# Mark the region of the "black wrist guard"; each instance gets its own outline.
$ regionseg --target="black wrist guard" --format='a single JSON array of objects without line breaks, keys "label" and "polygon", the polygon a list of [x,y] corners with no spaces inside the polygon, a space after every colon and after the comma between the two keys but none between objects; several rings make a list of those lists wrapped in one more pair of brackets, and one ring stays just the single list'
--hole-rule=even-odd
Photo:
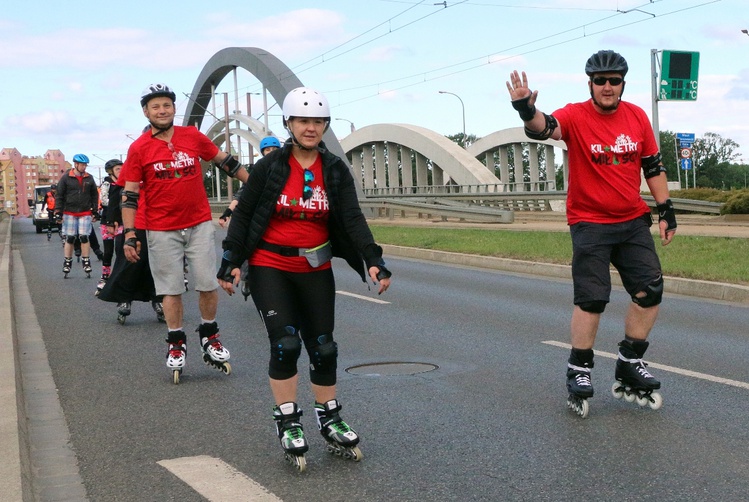
[{"label": "black wrist guard", "polygon": [[376,276],[378,280],[381,280],[389,278],[393,275],[392,274],[385,266],[385,262],[381,260],[380,261],[376,266],[380,269],[379,270]]},{"label": "black wrist guard", "polygon": [[516,100],[510,101],[514,109],[519,112],[520,118],[524,121],[529,121],[533,119],[536,113],[536,109],[535,106],[529,106],[528,103],[530,99],[531,95],[527,96],[527,97]]},{"label": "black wrist guard", "polygon": [[138,241],[136,237],[132,237],[127,239],[124,241],[124,246],[129,246],[137,250],[137,245]]},{"label": "black wrist guard", "polygon": [[231,271],[235,268],[240,268],[232,260],[232,254],[229,250],[225,250],[223,254],[220,266],[216,276],[219,279],[228,282],[233,282],[235,278],[231,275]]},{"label": "black wrist guard", "polygon": [[233,213],[233,211],[231,209],[227,208],[222,214],[220,218],[221,219],[226,219],[230,217]]},{"label": "black wrist guard", "polygon": [[228,154],[220,164],[216,164],[217,167],[225,172],[228,176],[233,178],[242,166],[231,154]]},{"label": "black wrist guard", "polygon": [[667,226],[666,231],[676,230],[677,225],[674,208],[671,199],[667,199],[663,204],[657,204],[657,208],[659,215],[659,223],[664,220],[667,222]]}]

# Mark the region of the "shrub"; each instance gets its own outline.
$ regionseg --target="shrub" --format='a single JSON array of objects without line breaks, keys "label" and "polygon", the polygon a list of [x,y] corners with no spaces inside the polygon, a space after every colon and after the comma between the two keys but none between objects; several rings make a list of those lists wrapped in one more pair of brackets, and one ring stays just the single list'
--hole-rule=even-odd
[{"label": "shrub", "polygon": [[739,190],[733,192],[721,209],[721,214],[749,214],[749,190]]}]

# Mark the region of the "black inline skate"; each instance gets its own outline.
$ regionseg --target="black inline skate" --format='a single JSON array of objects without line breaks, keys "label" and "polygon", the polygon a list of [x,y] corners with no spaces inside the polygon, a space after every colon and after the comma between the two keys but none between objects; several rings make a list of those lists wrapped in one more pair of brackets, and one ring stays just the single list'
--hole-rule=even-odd
[{"label": "black inline skate", "polygon": [[345,422],[339,417],[339,411],[343,408],[335,398],[323,404],[315,403],[315,410],[318,427],[323,437],[327,443],[327,451],[338,456],[358,462],[363,458],[360,448],[357,446],[360,440],[355,431]]},{"label": "black inline skate", "polygon": [[118,315],[117,319],[120,324],[123,325],[125,324],[127,316],[131,315],[131,302],[122,302],[117,304],[117,311]]},{"label": "black inline skate", "polygon": [[205,324],[201,324],[196,331],[199,333],[201,349],[202,349],[204,363],[209,366],[221,371],[228,375],[231,373],[231,366],[228,361],[230,357],[230,352],[222,344],[219,339],[220,334],[216,322]]},{"label": "black inline skate", "polygon": [[156,314],[158,322],[166,322],[162,303],[157,301],[152,301],[151,304],[153,309]]},{"label": "black inline skate", "polygon": [[300,420],[303,414],[295,402],[288,402],[274,407],[273,413],[273,417],[276,423],[276,431],[285,455],[285,460],[295,467],[299,472],[303,472],[306,468],[306,461],[304,455],[308,450],[308,446]]},{"label": "black inline skate", "polygon": [[619,343],[620,348],[616,365],[615,375],[616,381],[612,387],[612,395],[618,399],[623,398],[628,402],[635,402],[642,407],[649,406],[652,410],[657,410],[662,406],[663,400],[661,394],[653,391],[661,388],[661,383],[650,374],[645,363],[642,358],[650,343],[646,341],[631,341],[626,339]]},{"label": "black inline skate", "polygon": [[66,258],[68,257],[64,258],[64,262],[62,270],[64,274],[64,278],[67,278],[69,273],[71,272],[72,264],[72,258]]},{"label": "black inline skate", "polygon": [[582,418],[587,418],[589,411],[589,406],[588,399],[592,397],[594,393],[591,378],[591,370],[593,367],[593,349],[572,349],[568,362],[566,375],[567,379],[567,389],[569,393],[567,403],[568,407]]},{"label": "black inline skate", "polygon": [[92,269],[89,257],[84,257],[81,259],[82,267],[83,269],[86,274],[87,278],[90,278],[91,276]]}]

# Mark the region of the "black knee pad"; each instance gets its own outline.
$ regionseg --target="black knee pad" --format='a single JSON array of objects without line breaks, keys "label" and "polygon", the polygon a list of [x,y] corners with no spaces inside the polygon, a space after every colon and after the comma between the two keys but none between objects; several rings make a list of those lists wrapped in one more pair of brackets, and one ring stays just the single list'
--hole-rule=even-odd
[{"label": "black knee pad", "polygon": [[90,238],[86,235],[81,235],[80,238],[80,242],[83,244],[88,243],[89,239]]},{"label": "black knee pad", "polygon": [[594,301],[582,302],[577,304],[580,309],[586,312],[592,313],[599,314],[603,313],[606,307],[607,303],[606,301],[596,300]]},{"label": "black knee pad", "polygon": [[269,366],[269,376],[274,379],[281,380],[287,379],[293,377],[297,372],[297,361],[301,353],[302,344],[297,331],[291,326],[287,326],[271,338],[271,356]]},{"label": "black knee pad", "polygon": [[643,308],[650,308],[658,305],[661,303],[663,294],[664,284],[662,276],[659,276],[658,278],[646,287],[643,291],[645,292],[645,296],[642,297],[632,296],[632,301]]},{"label": "black knee pad", "polygon": [[66,243],[70,244],[74,244],[77,236],[75,235],[68,235],[64,238],[66,238]]},{"label": "black knee pad", "polygon": [[314,342],[307,344],[307,351],[310,363],[314,371],[318,373],[335,373],[338,363],[338,344],[333,341],[333,335],[321,335],[316,338]]}]

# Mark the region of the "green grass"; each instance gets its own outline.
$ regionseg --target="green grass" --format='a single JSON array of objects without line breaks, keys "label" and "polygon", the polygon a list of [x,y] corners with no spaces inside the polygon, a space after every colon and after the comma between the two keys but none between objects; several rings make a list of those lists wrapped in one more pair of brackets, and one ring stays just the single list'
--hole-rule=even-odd
[{"label": "green grass", "polygon": [[[571,238],[568,232],[552,232],[469,229],[438,229],[372,225],[371,229],[378,243],[454,252],[560,264],[571,264]],[[656,238],[656,248],[661,259],[664,275],[678,277],[736,284],[749,285],[749,239],[690,236],[678,236],[666,247],[660,245],[660,240]]]}]

